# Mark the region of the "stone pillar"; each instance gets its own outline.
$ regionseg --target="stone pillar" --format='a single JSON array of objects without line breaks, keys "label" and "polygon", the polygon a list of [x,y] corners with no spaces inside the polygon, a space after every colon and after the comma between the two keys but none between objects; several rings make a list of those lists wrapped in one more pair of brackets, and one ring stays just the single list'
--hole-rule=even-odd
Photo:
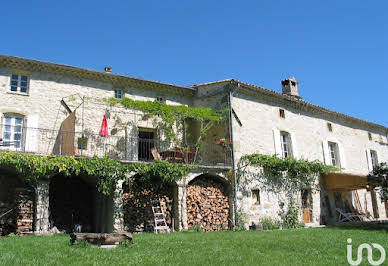
[{"label": "stone pillar", "polygon": [[187,211],[187,201],[186,186],[184,185],[178,187],[178,195],[180,204],[179,205],[179,209],[180,216],[179,218],[181,222],[180,225],[179,230],[188,230]]},{"label": "stone pillar", "polygon": [[49,181],[43,180],[39,180],[36,187],[35,192],[35,202],[36,206],[35,217],[35,231],[39,233],[44,233],[48,232],[50,228],[49,221]]},{"label": "stone pillar", "polygon": [[122,186],[124,181],[123,180],[119,180],[116,185],[116,189],[114,194],[113,197],[113,232],[117,232],[124,231],[124,223],[123,202],[122,197],[123,191]]}]

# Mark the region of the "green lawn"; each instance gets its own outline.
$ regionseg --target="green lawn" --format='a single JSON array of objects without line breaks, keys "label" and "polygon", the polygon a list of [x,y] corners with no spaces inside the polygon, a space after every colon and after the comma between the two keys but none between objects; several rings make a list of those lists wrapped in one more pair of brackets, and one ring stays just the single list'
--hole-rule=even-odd
[{"label": "green lawn", "polygon": [[380,243],[388,253],[388,225],[384,224],[374,228],[356,227],[334,227],[324,228],[266,231],[253,231],[235,232],[229,231],[205,233],[186,232],[156,235],[147,233],[133,235],[134,243],[126,247],[122,246],[115,249],[103,249],[77,244],[71,247],[68,235],[42,236],[6,237],[0,238],[0,265],[69,265],[127,265],[131,264],[164,265],[284,265],[347,265],[346,254],[347,237],[353,239],[353,251],[360,243]]}]

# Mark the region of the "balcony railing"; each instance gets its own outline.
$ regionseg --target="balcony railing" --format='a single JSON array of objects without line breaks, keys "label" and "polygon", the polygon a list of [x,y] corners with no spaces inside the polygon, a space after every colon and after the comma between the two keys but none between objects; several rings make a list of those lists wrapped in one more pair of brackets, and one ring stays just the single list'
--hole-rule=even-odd
[{"label": "balcony railing", "polygon": [[214,144],[203,144],[201,149],[196,149],[195,145],[185,144],[155,139],[147,139],[135,137],[130,135],[125,132],[107,137],[102,137],[96,134],[45,129],[41,128],[31,128],[7,125],[6,127],[0,124],[0,149],[8,149],[14,151],[25,153],[32,153],[42,155],[48,155],[90,157],[101,157],[105,155],[113,159],[124,161],[145,161],[150,162],[156,159],[167,160],[171,162],[181,162],[187,164],[194,164],[210,166],[231,166],[231,152],[230,148]]}]

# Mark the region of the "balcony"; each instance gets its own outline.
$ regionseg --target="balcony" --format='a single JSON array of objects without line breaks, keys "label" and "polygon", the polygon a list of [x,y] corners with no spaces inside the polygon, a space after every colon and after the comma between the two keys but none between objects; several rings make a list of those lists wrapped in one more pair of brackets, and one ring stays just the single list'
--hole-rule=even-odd
[{"label": "balcony", "polygon": [[204,166],[213,166],[229,168],[232,164],[230,147],[226,147],[214,144],[203,144],[201,149],[196,149],[194,144],[186,144],[175,142],[165,141],[149,136],[140,135],[141,137],[131,135],[126,132],[107,137],[102,137],[97,134],[66,131],[5,125],[0,125],[0,135],[2,139],[0,142],[0,148],[23,153],[30,153],[40,155],[70,156],[83,157],[101,157],[106,155],[110,158],[126,162],[151,162],[157,159],[188,164],[194,164]]}]

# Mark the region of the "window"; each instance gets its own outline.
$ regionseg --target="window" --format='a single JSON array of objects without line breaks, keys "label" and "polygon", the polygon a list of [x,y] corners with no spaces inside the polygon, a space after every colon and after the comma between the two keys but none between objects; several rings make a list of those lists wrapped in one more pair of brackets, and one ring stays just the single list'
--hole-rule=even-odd
[{"label": "window", "polygon": [[260,190],[256,189],[254,190],[252,190],[252,194],[253,204],[260,205],[261,203],[260,194]]},{"label": "window", "polygon": [[23,117],[19,117],[15,116],[6,115],[4,116],[3,135],[3,146],[4,146],[10,149],[19,149],[22,147],[23,125],[24,120]]},{"label": "window", "polygon": [[281,118],[285,118],[285,113],[284,109],[279,109],[279,115]]},{"label": "window", "polygon": [[330,157],[331,163],[333,166],[340,167],[339,152],[338,144],[333,142],[328,142]]},{"label": "window", "polygon": [[14,92],[27,93],[28,91],[28,76],[26,75],[16,74],[12,74],[11,76],[10,87],[10,91]]},{"label": "window", "polygon": [[372,140],[372,135],[369,131],[368,133],[368,136],[369,140]]},{"label": "window", "polygon": [[332,132],[333,131],[332,124],[331,123],[327,123],[327,125],[329,132]]},{"label": "window", "polygon": [[377,166],[378,162],[377,152],[373,150],[370,150],[370,156],[371,160],[372,168],[373,169]]},{"label": "window", "polygon": [[282,157],[285,158],[289,157],[293,155],[292,150],[292,146],[291,137],[289,133],[287,132],[282,131],[280,132],[282,155]]},{"label": "window", "polygon": [[154,130],[150,129],[139,129],[138,136],[138,160],[143,161],[152,161],[153,159],[152,150],[155,146],[155,134]]},{"label": "window", "polygon": [[121,89],[115,89],[114,92],[114,97],[118,99],[122,99],[124,94],[123,90]]},{"label": "window", "polygon": [[158,102],[164,103],[164,98],[160,96],[159,96],[156,98]]}]

